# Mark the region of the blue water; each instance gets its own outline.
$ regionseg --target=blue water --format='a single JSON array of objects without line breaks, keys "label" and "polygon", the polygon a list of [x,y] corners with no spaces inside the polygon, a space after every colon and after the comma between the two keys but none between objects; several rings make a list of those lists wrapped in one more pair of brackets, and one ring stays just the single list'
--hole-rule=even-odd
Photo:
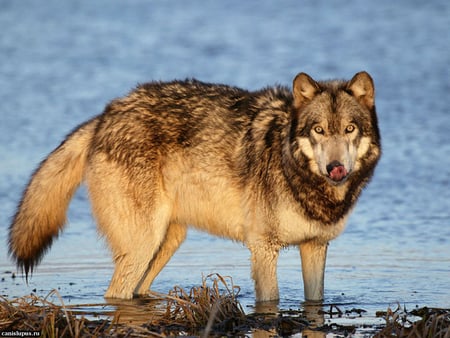
[{"label": "blue water", "polygon": [[[12,297],[35,293],[43,295],[56,288],[68,303],[102,302],[113,268],[106,244],[97,236],[85,192],[81,188],[71,205],[67,229],[39,266],[28,287],[21,278],[13,279],[11,273],[16,271],[7,256],[6,240],[9,223],[29,176],[37,165],[76,125],[101,112],[105,104],[112,98],[126,94],[137,82],[191,77],[254,89],[278,83],[289,85],[296,74],[303,71],[318,79],[350,77],[361,69],[370,72],[376,83],[377,103],[384,153],[374,178],[351,216],[345,233],[330,244],[326,274],[325,302],[375,311],[400,302],[410,308],[417,306],[450,307],[450,1],[438,1],[328,1],[117,1],[1,0],[0,6],[0,192],[0,293]],[[214,272],[232,276],[235,284],[241,286],[241,302],[252,305],[254,298],[248,251],[242,245],[191,231],[187,240],[155,282],[154,289],[165,293],[175,285],[189,287],[200,284],[202,276]],[[299,253],[293,248],[283,252],[279,261],[281,307],[298,307],[303,299]]]}]

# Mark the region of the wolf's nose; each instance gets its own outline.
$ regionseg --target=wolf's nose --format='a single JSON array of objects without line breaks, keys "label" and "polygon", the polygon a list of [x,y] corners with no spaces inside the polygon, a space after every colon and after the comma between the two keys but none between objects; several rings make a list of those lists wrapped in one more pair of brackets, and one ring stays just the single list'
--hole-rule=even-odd
[{"label": "wolf's nose", "polygon": [[325,167],[328,173],[330,178],[335,181],[340,181],[346,177],[348,173],[344,165],[342,164],[338,161],[333,161]]}]

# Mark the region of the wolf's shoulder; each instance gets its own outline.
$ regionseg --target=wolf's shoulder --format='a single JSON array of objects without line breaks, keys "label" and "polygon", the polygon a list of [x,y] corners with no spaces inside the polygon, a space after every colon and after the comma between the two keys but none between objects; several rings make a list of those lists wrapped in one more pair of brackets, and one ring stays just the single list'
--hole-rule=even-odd
[{"label": "wolf's shoulder", "polygon": [[251,94],[255,97],[257,107],[261,109],[266,109],[283,110],[288,111],[293,103],[293,96],[292,92],[288,87],[280,85],[273,86],[269,86],[262,89]]}]

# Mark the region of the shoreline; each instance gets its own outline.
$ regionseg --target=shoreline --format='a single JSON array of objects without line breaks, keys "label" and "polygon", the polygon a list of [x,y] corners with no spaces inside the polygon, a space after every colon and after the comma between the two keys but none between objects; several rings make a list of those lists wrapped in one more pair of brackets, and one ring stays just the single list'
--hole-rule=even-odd
[{"label": "shoreline", "polygon": [[175,286],[168,294],[150,293],[149,297],[128,301],[114,301],[103,304],[65,304],[57,290],[53,290],[45,297],[40,297],[33,294],[9,300],[6,296],[0,296],[0,333],[4,336],[48,336],[81,337],[116,336],[138,337],[147,336],[160,337],[185,335],[194,336],[219,336],[288,337],[292,336],[325,337],[349,336],[354,337],[450,337],[450,309],[429,308],[425,307],[409,310],[399,304],[396,308],[380,309],[374,316],[361,308],[344,309],[339,305],[331,304],[304,304],[302,309],[278,309],[277,304],[265,304],[255,307],[252,312],[246,313],[238,300],[239,286],[234,286],[231,278],[214,274],[204,278],[202,284],[187,290]]}]

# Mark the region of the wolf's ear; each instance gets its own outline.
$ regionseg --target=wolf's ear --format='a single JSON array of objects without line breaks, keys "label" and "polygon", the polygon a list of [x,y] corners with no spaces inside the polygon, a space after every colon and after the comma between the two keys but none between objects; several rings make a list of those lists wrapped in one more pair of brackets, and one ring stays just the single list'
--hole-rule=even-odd
[{"label": "wolf's ear", "polygon": [[297,109],[306,102],[310,101],[320,90],[320,88],[316,81],[313,80],[308,74],[304,73],[299,73],[295,78],[293,82],[294,105]]},{"label": "wolf's ear", "polygon": [[358,101],[363,105],[370,109],[374,108],[374,99],[375,93],[373,80],[367,72],[363,71],[356,74],[348,83],[347,88]]}]

